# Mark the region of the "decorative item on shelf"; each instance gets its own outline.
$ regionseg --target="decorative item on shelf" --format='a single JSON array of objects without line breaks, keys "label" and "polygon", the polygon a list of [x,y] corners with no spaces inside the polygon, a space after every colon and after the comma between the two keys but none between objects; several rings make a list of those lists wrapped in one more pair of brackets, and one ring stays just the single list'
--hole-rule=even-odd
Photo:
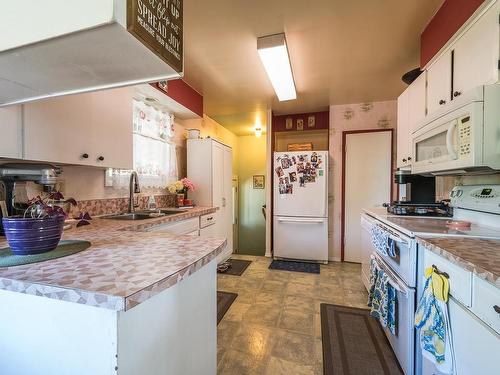
[{"label": "decorative item on shelf", "polygon": [[265,187],[265,176],[263,175],[254,175],[253,178],[253,188],[256,189],[264,189]]},{"label": "decorative item on shelf", "polygon": [[304,129],[304,120],[302,119],[297,119],[297,131],[303,131]]},{"label": "decorative item on shelf", "polygon": [[313,144],[311,143],[291,143],[293,144],[288,144],[287,149],[287,151],[293,152],[294,151],[312,151],[313,149]]},{"label": "decorative item on shelf", "polygon": [[[68,216],[70,207],[77,205],[76,199],[71,198],[67,199],[57,190],[44,197],[38,196],[28,201],[28,206],[22,216],[10,216],[1,218],[6,237],[12,253],[15,255],[27,255],[44,253],[55,249],[58,245],[62,235],[65,220]],[[86,213],[78,223],[77,227],[83,225],[89,224],[90,216]]]},{"label": "decorative item on shelf", "polygon": [[285,122],[285,126],[286,130],[292,130],[293,128],[293,118],[289,117],[287,118],[286,118]]},{"label": "decorative item on shelf", "polygon": [[187,191],[195,191],[195,186],[193,182],[187,178],[182,179],[171,183],[167,186],[168,191],[173,194],[177,194],[177,206],[180,207],[185,205],[185,199],[187,199]]},{"label": "decorative item on shelf", "polygon": [[168,81],[164,80],[157,82],[157,87],[163,91],[163,92],[168,93]]},{"label": "decorative item on shelf", "polygon": [[199,139],[200,137],[200,130],[198,129],[187,129],[188,135],[188,139]]},{"label": "decorative item on shelf", "polygon": [[314,128],[316,124],[315,117],[314,115],[309,115],[308,118],[308,128]]}]

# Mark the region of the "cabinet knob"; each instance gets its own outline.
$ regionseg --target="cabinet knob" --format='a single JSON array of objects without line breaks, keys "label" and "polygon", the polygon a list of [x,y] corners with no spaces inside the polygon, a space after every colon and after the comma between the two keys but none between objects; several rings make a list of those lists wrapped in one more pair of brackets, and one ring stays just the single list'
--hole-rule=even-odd
[{"label": "cabinet knob", "polygon": [[498,305],[494,305],[493,308],[499,315],[500,313],[500,307]]},{"label": "cabinet knob", "polygon": [[85,153],[80,156],[84,159],[88,159],[89,157],[90,156],[86,153]]},{"label": "cabinet knob", "polygon": [[408,161],[411,161],[412,159],[412,157],[408,157]]},{"label": "cabinet knob", "polygon": [[99,156],[98,159],[98,161],[104,161],[104,157],[103,156]]},{"label": "cabinet knob", "polygon": [[408,161],[406,160],[408,159],[404,158],[403,157],[402,162],[406,163]]},{"label": "cabinet knob", "polygon": [[453,94],[454,97],[457,97],[461,95],[461,92],[457,91],[456,90]]},{"label": "cabinet knob", "polygon": [[442,99],[440,100],[439,101],[439,105],[443,105],[447,102],[446,101]]}]

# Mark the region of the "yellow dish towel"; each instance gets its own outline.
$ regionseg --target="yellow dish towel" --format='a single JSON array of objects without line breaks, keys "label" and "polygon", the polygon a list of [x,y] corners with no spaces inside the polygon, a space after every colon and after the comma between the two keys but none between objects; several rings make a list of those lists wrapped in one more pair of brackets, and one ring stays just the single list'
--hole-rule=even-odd
[{"label": "yellow dish towel", "polygon": [[449,281],[447,277],[435,271],[434,267],[428,267],[425,271],[425,278],[432,277],[432,290],[435,297],[439,300],[444,302],[448,302],[449,288]]}]

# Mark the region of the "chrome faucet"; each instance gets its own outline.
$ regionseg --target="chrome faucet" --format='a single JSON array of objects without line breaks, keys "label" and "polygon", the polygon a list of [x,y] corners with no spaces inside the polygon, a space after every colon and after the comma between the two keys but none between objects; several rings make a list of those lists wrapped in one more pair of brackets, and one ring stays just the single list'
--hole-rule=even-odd
[{"label": "chrome faucet", "polygon": [[128,213],[133,213],[138,205],[134,205],[134,193],[140,193],[140,188],[139,184],[138,175],[136,171],[132,171],[130,178],[129,185],[129,200]]}]

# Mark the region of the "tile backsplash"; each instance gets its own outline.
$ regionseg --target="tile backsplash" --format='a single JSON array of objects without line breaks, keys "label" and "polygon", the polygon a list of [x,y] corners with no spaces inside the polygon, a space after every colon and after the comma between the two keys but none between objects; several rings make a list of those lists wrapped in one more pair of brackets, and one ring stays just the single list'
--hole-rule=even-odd
[{"label": "tile backsplash", "polygon": [[[72,207],[71,216],[77,216],[83,212],[88,212],[91,216],[95,216],[127,212],[129,202],[129,198],[104,198],[102,199],[95,199],[78,201],[78,205],[76,207]],[[176,195],[170,194],[164,194],[160,195],[155,195],[154,197],[157,207],[174,207],[176,203]],[[146,209],[150,195],[140,195],[135,198],[135,204],[139,205],[136,209]]]}]

